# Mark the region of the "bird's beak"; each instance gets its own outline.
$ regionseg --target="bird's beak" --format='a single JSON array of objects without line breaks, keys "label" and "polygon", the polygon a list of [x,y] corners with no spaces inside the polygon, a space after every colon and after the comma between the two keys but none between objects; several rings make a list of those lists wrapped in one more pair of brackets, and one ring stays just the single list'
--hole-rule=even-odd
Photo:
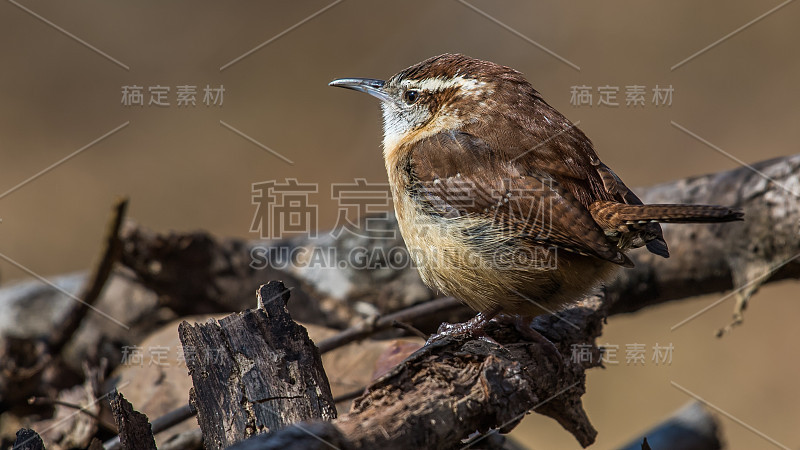
[{"label": "bird's beak", "polygon": [[341,87],[366,93],[375,97],[384,102],[391,102],[392,98],[383,88],[386,82],[382,80],[363,78],[343,78],[341,79],[336,79],[329,83],[329,86]]}]

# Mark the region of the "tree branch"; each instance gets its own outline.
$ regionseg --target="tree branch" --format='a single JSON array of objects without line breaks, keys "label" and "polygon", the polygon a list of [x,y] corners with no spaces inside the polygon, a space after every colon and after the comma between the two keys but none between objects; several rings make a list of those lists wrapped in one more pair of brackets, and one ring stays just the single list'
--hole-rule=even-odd
[{"label": "tree branch", "polygon": [[635,269],[621,271],[618,278],[607,288],[611,314],[633,312],[647,306],[688,297],[737,289],[733,324],[741,323],[741,314],[749,299],[763,284],[789,278],[800,279],[800,154],[761,162],[748,167],[666,183],[641,190],[644,203],[715,203],[741,208],[745,213],[745,222],[707,225],[664,225],[664,235],[671,248],[671,258],[664,259],[643,251],[634,252],[632,256],[636,265]]},{"label": "tree branch", "polygon": [[[341,448],[403,448],[423,443],[426,448],[449,448],[477,442],[475,436],[465,441],[473,432],[508,431],[530,410],[553,417],[585,446],[594,441],[595,432],[583,411],[580,398],[584,390],[585,370],[600,364],[600,350],[593,344],[607,315],[636,311],[643,307],[690,296],[737,288],[738,321],[746,301],[762,283],[800,276],[800,202],[794,191],[800,191],[800,155],[763,162],[747,168],[673,182],[637,191],[646,203],[673,202],[723,204],[745,210],[745,223],[665,226],[665,236],[671,247],[672,258],[661,259],[642,251],[632,254],[637,268],[625,271],[600,294],[581,301],[560,314],[536,318],[534,327],[558,347],[558,353],[542,342],[528,342],[510,325],[491,323],[488,331],[503,347],[481,341],[449,336],[423,348],[367,388],[367,392],[356,400],[352,412],[329,423],[301,423],[255,438],[267,448],[291,444],[297,449],[310,442],[308,430],[315,430],[314,440],[329,439]],[[348,287],[339,290],[353,296],[334,300],[350,306],[369,297],[383,317],[344,330],[341,335],[320,343],[322,351],[364,337],[390,326],[395,319],[415,324],[406,311],[392,314],[398,295],[388,303],[381,302],[381,290],[370,291],[386,274],[376,270],[362,270],[346,265],[339,278]],[[293,265],[278,270],[275,260],[271,270],[285,271],[311,287],[312,294],[318,296],[339,265],[338,260],[318,270],[329,270],[327,278]],[[332,244],[342,249],[347,242],[325,239],[301,240],[289,245],[306,248]],[[452,313],[455,301],[450,306],[424,315],[428,321],[439,322]],[[393,280],[409,280],[415,269],[411,267],[392,273]],[[574,358],[576,348],[589,357]],[[369,244],[373,249],[382,245],[377,239]],[[354,289],[356,280],[368,288]],[[331,294],[325,294],[322,302],[331,301]]]}]

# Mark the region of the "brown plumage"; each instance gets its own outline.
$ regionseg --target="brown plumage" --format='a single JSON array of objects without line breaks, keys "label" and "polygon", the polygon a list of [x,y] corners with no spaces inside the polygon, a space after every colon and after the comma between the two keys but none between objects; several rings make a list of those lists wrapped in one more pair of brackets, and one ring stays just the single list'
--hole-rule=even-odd
[{"label": "brown plumage", "polygon": [[611,169],[600,161],[590,141],[579,129],[546,102],[517,70],[460,55],[446,54],[423,61],[384,81],[367,79],[339,79],[330,84],[362,91],[381,98],[384,116],[384,155],[400,230],[426,284],[461,299],[477,310],[491,315],[499,311],[529,316],[551,311],[577,299],[611,275],[618,266],[633,267],[625,251],[646,245],[651,252],[665,257],[669,254],[658,222],[687,223],[741,221],[742,213],[726,207],[701,205],[644,205]]}]

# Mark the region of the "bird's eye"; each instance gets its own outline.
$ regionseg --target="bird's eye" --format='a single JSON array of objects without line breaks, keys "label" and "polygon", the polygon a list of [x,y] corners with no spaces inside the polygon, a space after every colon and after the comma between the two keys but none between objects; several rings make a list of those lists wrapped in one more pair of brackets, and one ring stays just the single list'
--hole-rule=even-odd
[{"label": "bird's eye", "polygon": [[404,94],[404,99],[406,103],[410,105],[415,103],[419,99],[420,95],[420,92],[416,90],[407,90]]}]

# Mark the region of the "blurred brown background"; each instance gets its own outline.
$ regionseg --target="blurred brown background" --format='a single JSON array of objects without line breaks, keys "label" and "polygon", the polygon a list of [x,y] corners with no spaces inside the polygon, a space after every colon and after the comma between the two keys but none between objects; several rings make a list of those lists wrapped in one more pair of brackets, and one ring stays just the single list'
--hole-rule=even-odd
[{"label": "blurred brown background", "polygon": [[[291,178],[319,184],[319,228],[330,228],[336,220],[336,203],[329,198],[330,184],[362,177],[373,182],[386,181],[380,149],[380,114],[374,99],[325,86],[333,78],[345,76],[384,78],[422,59],[445,52],[458,52],[508,65],[522,71],[550,103],[575,122],[592,138],[601,157],[632,187],[737,167],[737,163],[671,125],[671,120],[747,163],[798,152],[800,80],[800,5],[789,3],[672,71],[673,66],[777,6],[779,2],[470,1],[339,2],[222,70],[225,65],[333,3],[327,1],[222,3],[218,2],[39,2],[14,0],[0,4],[0,153],[0,281],[29,278],[18,264],[46,277],[87,267],[95,256],[112,199],[121,194],[131,196],[130,217],[158,231],[204,229],[216,234],[258,238],[249,231],[254,212],[250,191],[253,182]],[[648,428],[691,398],[671,385],[674,381],[780,443],[795,449],[800,445],[796,317],[800,317],[797,284],[787,282],[762,289],[747,312],[745,325],[720,341],[712,333],[729,320],[733,301],[727,301],[673,333],[670,327],[720,297],[699,298],[611,320],[601,341],[619,345],[620,364],[588,375],[587,412],[600,433],[594,449],[614,448]],[[532,415],[514,433],[530,448],[577,448],[577,443],[552,420]],[[143,85],[147,104],[149,86],[170,86],[169,107],[121,105],[122,86]],[[766,448],[772,444],[752,431],[723,416],[724,433],[731,449]],[[129,125],[11,193],[6,191],[128,121]],[[592,87],[595,107],[571,105],[570,89],[578,84]],[[646,364],[636,367],[625,364],[625,346],[634,343],[646,344]],[[178,85],[197,85],[196,107],[177,107],[175,93]],[[619,86],[618,107],[597,106],[597,86]],[[655,365],[650,358],[654,344],[675,346],[671,365]],[[202,102],[204,86],[225,87],[223,106],[205,106]],[[651,102],[654,85],[674,87],[672,106],[656,106]],[[624,106],[627,85],[645,86],[645,106]],[[294,162],[291,166],[220,124],[221,120]],[[104,57],[57,30],[46,21],[69,32],[110,56]],[[576,69],[527,41],[535,41],[581,69]],[[521,34],[522,38],[471,8],[470,4]]]}]

